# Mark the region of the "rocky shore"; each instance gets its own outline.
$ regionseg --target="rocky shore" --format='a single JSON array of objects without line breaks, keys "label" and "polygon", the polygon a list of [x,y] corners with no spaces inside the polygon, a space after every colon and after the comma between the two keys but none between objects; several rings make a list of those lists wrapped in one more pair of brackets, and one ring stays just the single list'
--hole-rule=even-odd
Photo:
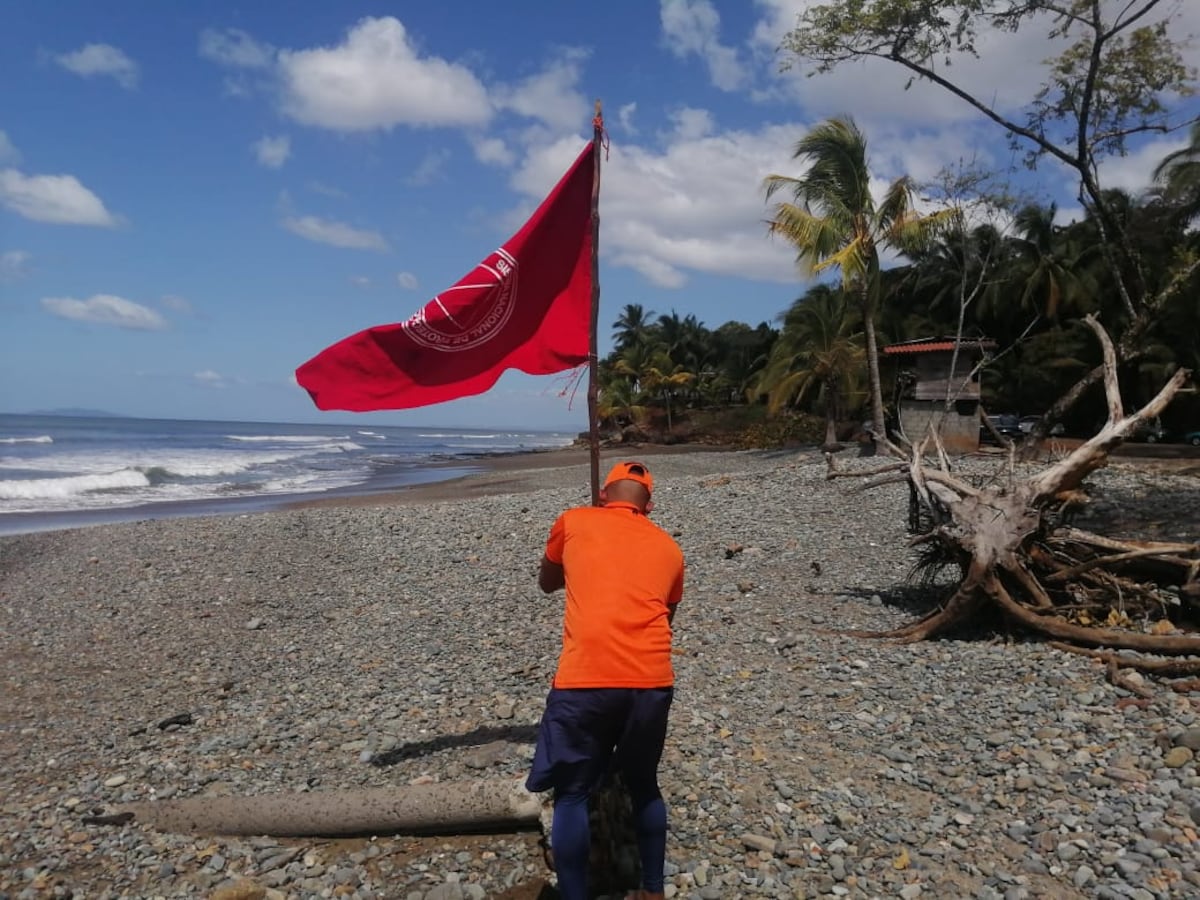
[{"label": "rocky shore", "polygon": [[[133,801],[208,793],[248,795],[518,776],[524,771],[557,651],[561,596],[541,596],[534,577],[548,526],[562,507],[587,501],[585,465],[507,469],[425,495],[250,515],[140,522],[0,539],[0,898],[233,897],[463,898],[552,896],[537,833],[339,839],[228,838],[84,824],[84,817]],[[1001,637],[903,646],[834,632],[887,629],[908,621],[930,597],[910,585],[903,485],[862,493],[845,481],[828,482],[819,454],[798,451],[657,453],[650,461],[658,483],[656,521],[677,536],[689,563],[685,599],[676,620],[677,697],[661,777],[669,808],[668,896],[687,898],[783,897],[1178,898],[1200,896],[1200,703],[1162,688],[1147,700],[1107,684],[1097,663],[1036,644]],[[1096,475],[1092,516],[1115,532],[1196,541],[1200,481],[1119,463]]]}]

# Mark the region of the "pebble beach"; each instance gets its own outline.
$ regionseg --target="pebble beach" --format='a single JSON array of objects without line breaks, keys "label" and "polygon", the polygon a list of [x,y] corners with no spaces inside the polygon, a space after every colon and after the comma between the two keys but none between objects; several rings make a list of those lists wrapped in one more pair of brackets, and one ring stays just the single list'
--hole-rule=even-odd
[{"label": "pebble beach", "polygon": [[[555,896],[536,830],[494,834],[328,838],[231,837],[157,832],[141,824],[89,825],[83,819],[133,802],[208,794],[257,795],[518,777],[526,770],[559,645],[562,595],[541,595],[535,577],[547,531],[559,510],[588,501],[587,453],[580,449],[539,459],[514,457],[481,475],[386,497],[353,498],[258,514],[151,520],[0,538],[0,900],[44,898],[546,898]],[[1005,634],[907,645],[844,633],[888,630],[911,621],[931,595],[912,584],[903,484],[863,492],[849,479],[827,480],[824,457],[813,450],[670,452],[647,457],[656,481],[654,520],[677,538],[687,561],[685,596],[675,621],[676,696],[660,778],[669,811],[668,898],[1183,898],[1200,896],[1200,696],[1175,693],[1147,678],[1148,699],[1111,685],[1095,661]],[[1114,534],[1197,541],[1200,478],[1116,462],[1094,475],[1090,517]],[[878,461],[847,458],[840,465],[867,470]],[[967,463],[991,472],[994,459]]]}]

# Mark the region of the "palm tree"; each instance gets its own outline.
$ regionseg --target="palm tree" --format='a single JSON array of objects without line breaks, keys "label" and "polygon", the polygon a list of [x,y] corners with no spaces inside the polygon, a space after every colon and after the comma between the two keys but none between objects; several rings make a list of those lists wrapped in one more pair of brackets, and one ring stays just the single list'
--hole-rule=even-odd
[{"label": "palm tree", "polygon": [[632,382],[620,376],[613,376],[601,385],[597,410],[597,414],[601,422],[610,423],[619,426],[626,424],[641,425],[646,415],[646,408],[640,401],[639,394]]},{"label": "palm tree", "polygon": [[1189,144],[1165,157],[1156,168],[1153,174],[1155,182],[1162,186],[1165,197],[1180,204],[1182,213],[1188,221],[1200,214],[1200,120],[1192,125]]},{"label": "palm tree", "polygon": [[968,229],[962,222],[956,222],[940,230],[935,239],[907,254],[913,262],[906,272],[901,295],[912,294],[914,300],[912,313],[922,311],[933,321],[946,323],[934,331],[945,331],[947,326],[969,317],[973,306],[987,303],[995,297],[1002,283],[999,274],[1006,251],[1003,237],[994,225],[985,223]]},{"label": "palm tree", "polygon": [[674,362],[661,344],[654,346],[647,342],[632,345],[614,359],[611,365],[612,382],[624,380],[629,388],[628,396],[636,398],[636,405],[643,410],[650,406],[650,398],[661,399],[666,414],[668,431],[673,426],[672,401],[679,389],[691,386],[696,381],[696,374]]},{"label": "palm tree", "polygon": [[[686,351],[689,330],[687,321],[680,317],[677,311],[673,310],[668,314],[659,316],[654,327],[654,337],[657,347],[666,353],[671,359],[681,361]],[[694,323],[694,317],[688,316]]]},{"label": "palm tree", "polygon": [[783,330],[773,346],[757,387],[759,394],[767,397],[768,412],[773,414],[786,406],[800,406],[810,394],[823,409],[826,417],[826,446],[836,444],[836,424],[844,416],[846,401],[863,363],[864,354],[858,316],[851,309],[844,290],[818,285],[792,304],[783,317]]},{"label": "palm tree", "polygon": [[878,206],[872,196],[866,154],[866,138],[849,117],[830,119],[816,127],[797,143],[793,158],[810,164],[804,176],[769,175],[763,182],[767,200],[782,190],[790,194],[793,202],[778,202],[768,223],[769,234],[782,236],[795,246],[801,270],[810,275],[834,266],[840,270],[843,288],[857,300],[864,324],[873,423],[877,434],[884,435],[884,417],[874,316],[880,294],[880,248],[902,249],[919,244],[949,212],[923,217],[912,210],[914,183],[907,175],[891,182]]},{"label": "palm tree", "polygon": [[1052,203],[1046,208],[1031,203],[1022,208],[1015,217],[1014,224],[1019,236],[1013,239],[1017,266],[1024,286],[1019,305],[1053,320],[1057,319],[1062,307],[1075,305],[1087,291],[1085,279],[1086,266],[1097,253],[1095,245],[1081,248],[1069,240],[1066,230],[1053,225],[1058,206]]},{"label": "palm tree", "polygon": [[777,332],[764,322],[754,329],[742,322],[729,321],[713,332],[714,352],[717,359],[717,375],[707,386],[711,393],[710,401],[720,405],[749,402],[754,396],[753,385],[766,364],[770,350],[778,336]]},{"label": "palm tree", "polygon": [[645,382],[646,375],[654,366],[656,352],[647,341],[642,341],[631,344],[613,358],[612,371],[614,376],[622,378],[629,382],[635,392],[643,392],[647,389]]},{"label": "palm tree", "polygon": [[673,429],[672,402],[679,390],[688,388],[695,383],[697,376],[680,365],[672,365],[670,359],[664,354],[658,357],[659,366],[652,367],[648,370],[645,381],[647,390],[653,392],[657,391],[664,404],[668,434]]},{"label": "palm tree", "polygon": [[618,351],[624,350],[631,346],[645,341],[650,327],[650,317],[654,314],[650,311],[645,309],[641,304],[626,304],[618,318],[614,323],[613,337]]}]

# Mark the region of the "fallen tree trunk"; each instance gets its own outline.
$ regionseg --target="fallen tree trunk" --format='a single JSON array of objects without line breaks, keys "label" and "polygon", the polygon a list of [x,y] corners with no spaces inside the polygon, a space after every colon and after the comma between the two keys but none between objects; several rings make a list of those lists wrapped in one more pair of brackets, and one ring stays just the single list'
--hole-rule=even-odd
[{"label": "fallen tree trunk", "polygon": [[[552,829],[551,794],[532,794],[523,786],[523,778],[435,783],[352,790],[242,796],[218,795],[125,804],[106,815],[84,817],[84,825],[140,824],[164,832],[235,836],[316,837],[487,833],[541,830],[548,868],[553,869],[553,857],[545,841]],[[591,827],[590,882],[601,893],[623,893],[640,885],[640,867],[630,797],[618,778],[614,778],[594,793],[589,806]]]},{"label": "fallen tree trunk", "polygon": [[[1075,646],[1126,651],[1137,655],[1121,658],[1121,666],[1161,675],[1169,671],[1175,677],[1200,674],[1200,639],[1193,626],[1200,626],[1200,542],[1155,542],[1113,538],[1070,527],[1071,511],[1087,500],[1084,482],[1088,475],[1107,464],[1109,454],[1145,421],[1156,416],[1190,380],[1191,372],[1179,369],[1148,404],[1126,416],[1118,385],[1115,353],[1109,336],[1092,316],[1085,318],[1104,350],[1104,386],[1108,410],[1107,422],[1099,432],[1063,458],[1024,479],[1016,477],[1012,451],[1006,464],[1008,470],[980,486],[955,473],[934,429],[907,452],[890,448],[904,460],[858,474],[871,486],[905,480],[910,486],[909,524],[926,573],[949,567],[957,568],[960,580],[945,603],[914,623],[877,635],[912,643],[975,625],[987,613],[1023,630]],[[854,474],[835,470],[832,455],[827,455],[830,479]],[[927,452],[937,461],[933,467],[926,462]],[[1156,657],[1172,657],[1169,667]]]},{"label": "fallen tree trunk", "polygon": [[203,796],[129,804],[120,807],[111,815],[92,820],[98,823],[136,822],[164,832],[231,835],[314,836],[338,836],[376,834],[470,833],[539,828],[544,810],[542,796],[527,791],[520,780],[479,780],[340,791],[287,793],[250,796]]}]

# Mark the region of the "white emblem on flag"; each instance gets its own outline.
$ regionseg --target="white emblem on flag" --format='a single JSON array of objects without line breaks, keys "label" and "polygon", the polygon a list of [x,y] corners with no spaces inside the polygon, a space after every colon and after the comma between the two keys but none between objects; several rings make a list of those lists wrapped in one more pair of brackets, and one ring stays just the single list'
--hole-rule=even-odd
[{"label": "white emblem on flag", "polygon": [[453,352],[475,348],[497,335],[511,318],[517,298],[517,261],[504,248],[500,248],[479,264],[466,279],[434,298],[402,325],[406,334],[415,342],[427,348]]}]

